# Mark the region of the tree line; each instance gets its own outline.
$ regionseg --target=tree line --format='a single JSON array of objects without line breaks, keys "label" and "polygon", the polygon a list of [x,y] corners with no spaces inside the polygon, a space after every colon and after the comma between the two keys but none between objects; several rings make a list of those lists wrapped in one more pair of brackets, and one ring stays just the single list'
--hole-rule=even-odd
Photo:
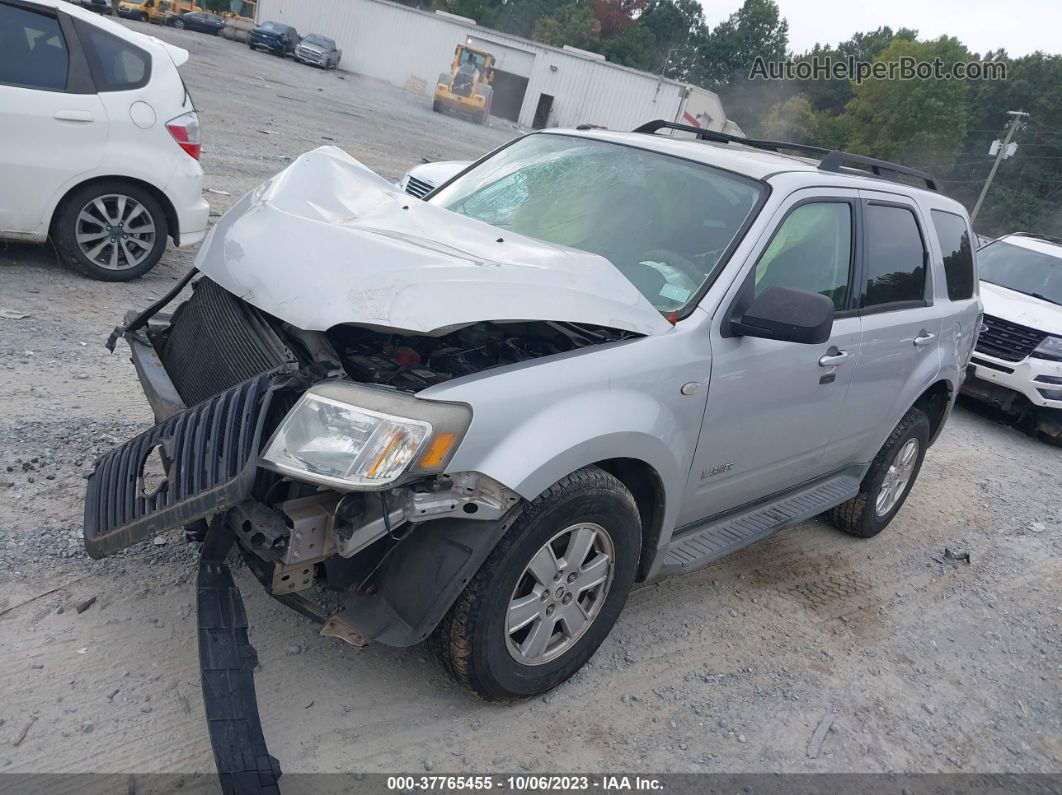
[{"label": "tree line", "polygon": [[[802,54],[790,51],[787,24],[774,0],[748,0],[731,16],[710,25],[698,0],[403,0],[409,5],[439,9],[475,19],[481,25],[555,46],[570,45],[605,55],[609,61],[697,85],[719,93],[727,113],[747,134],[841,149],[920,167],[936,176],[944,192],[972,207],[991,165],[990,144],[1004,136],[1008,110],[1025,110],[1031,117],[1016,134],[1017,153],[1003,162],[975,225],[980,233],[995,235],[1018,229],[1062,236],[1062,55],[1039,53],[1014,58],[1001,49],[977,54],[953,36],[922,40],[915,29],[860,31],[836,45],[821,44]],[[765,80],[749,76],[758,57],[765,62],[843,60],[850,56],[857,61],[939,60],[945,64],[994,61],[1006,64],[1006,80],[942,79],[869,79],[858,83],[843,79]]]}]

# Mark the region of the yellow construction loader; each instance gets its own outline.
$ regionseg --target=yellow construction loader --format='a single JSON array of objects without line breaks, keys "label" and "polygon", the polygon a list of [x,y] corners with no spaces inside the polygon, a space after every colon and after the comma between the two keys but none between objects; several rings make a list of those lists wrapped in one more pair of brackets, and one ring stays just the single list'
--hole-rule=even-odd
[{"label": "yellow construction loader", "polygon": [[482,124],[486,122],[490,111],[493,89],[490,83],[493,78],[494,57],[491,53],[473,48],[464,43],[456,47],[450,73],[441,73],[433,97],[433,110],[439,113],[451,109]]}]

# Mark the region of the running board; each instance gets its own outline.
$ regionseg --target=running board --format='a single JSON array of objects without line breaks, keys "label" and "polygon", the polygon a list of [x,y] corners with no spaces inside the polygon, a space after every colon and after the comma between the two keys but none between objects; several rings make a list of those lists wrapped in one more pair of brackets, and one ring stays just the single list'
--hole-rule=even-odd
[{"label": "running board", "polygon": [[660,574],[665,575],[688,572],[697,569],[785,528],[809,519],[857,495],[862,477],[861,470],[847,469],[842,472],[753,506],[741,508],[710,519],[705,524],[693,527],[674,538],[666,551]]}]

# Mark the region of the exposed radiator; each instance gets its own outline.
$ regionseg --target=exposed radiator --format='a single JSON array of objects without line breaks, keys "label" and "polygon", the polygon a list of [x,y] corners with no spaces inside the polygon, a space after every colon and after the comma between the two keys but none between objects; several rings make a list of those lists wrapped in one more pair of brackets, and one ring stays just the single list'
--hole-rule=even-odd
[{"label": "exposed radiator", "polygon": [[192,296],[175,311],[168,334],[159,354],[167,373],[185,404],[192,406],[261,373],[295,360],[294,355],[269,324],[261,312],[204,276],[194,284]]}]

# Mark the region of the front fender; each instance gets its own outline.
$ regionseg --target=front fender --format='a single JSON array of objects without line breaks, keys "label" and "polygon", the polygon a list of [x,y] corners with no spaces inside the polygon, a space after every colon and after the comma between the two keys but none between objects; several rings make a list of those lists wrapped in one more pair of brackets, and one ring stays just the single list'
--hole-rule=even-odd
[{"label": "front fender", "polygon": [[681,422],[672,411],[647,395],[629,391],[593,390],[564,398],[523,419],[484,453],[474,468],[506,485],[526,499],[531,500],[568,474],[588,465],[608,459],[627,458],[641,461],[652,467],[660,477],[665,493],[664,527],[670,527],[680,502],[692,453],[691,438],[680,431]]},{"label": "front fender", "polygon": [[[530,501],[570,472],[601,461],[619,458],[633,459],[649,465],[658,474],[664,497],[660,542],[667,542],[679,511],[704,413],[711,351],[699,312],[669,332],[599,347],[592,347],[452,381],[420,392],[420,398],[463,401],[474,409],[470,429],[447,468],[450,472],[474,471],[490,476]],[[691,382],[701,387],[689,389]]]}]

